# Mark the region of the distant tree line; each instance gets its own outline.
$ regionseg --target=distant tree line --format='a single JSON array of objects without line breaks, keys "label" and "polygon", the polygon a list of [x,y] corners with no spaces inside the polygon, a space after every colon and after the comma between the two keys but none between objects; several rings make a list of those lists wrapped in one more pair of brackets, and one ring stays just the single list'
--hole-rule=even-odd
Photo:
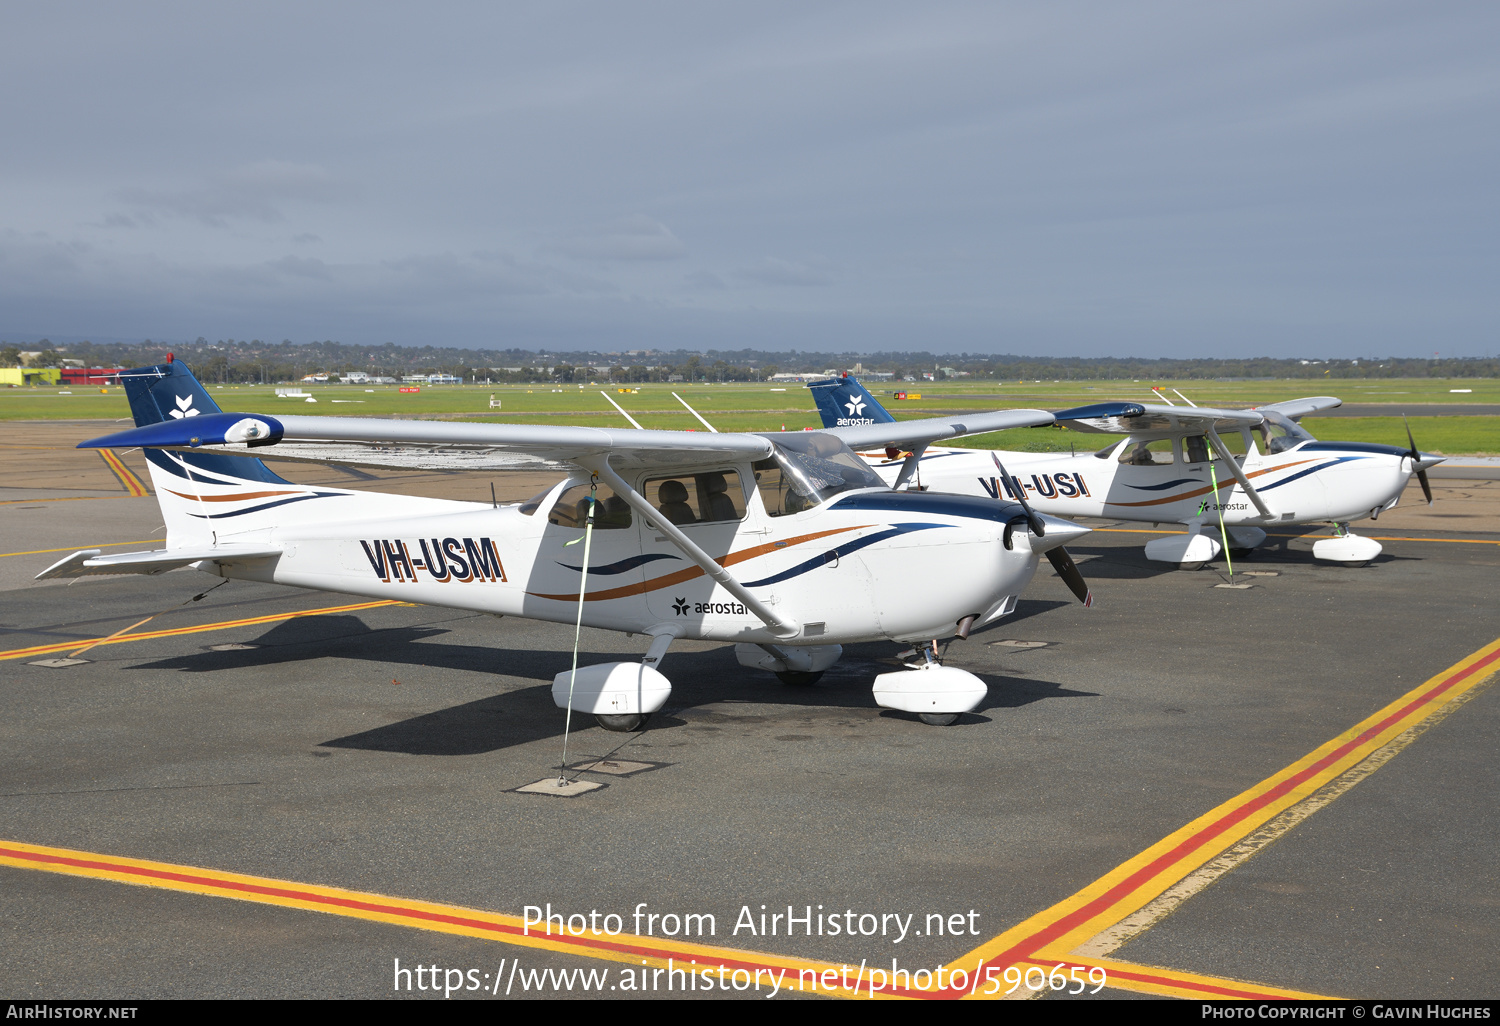
[{"label": "distant tree line", "polygon": [[1041,357],[963,353],[939,354],[924,351],[863,353],[740,350],[596,352],[383,345],[359,346],[330,341],[268,343],[258,339],[209,341],[201,336],[193,342],[166,344],[145,340],[137,344],[74,343],[60,349],[47,341],[21,347],[0,341],[0,366],[18,366],[21,352],[41,352],[29,362],[34,366],[58,366],[64,358],[90,366],[138,366],[161,362],[169,350],[189,364],[200,379],[212,383],[287,382],[318,372],[336,376],[353,372],[392,377],[437,373],[496,383],[578,383],[603,380],[616,383],[757,381],[779,372],[810,373],[855,369],[914,380],[955,378],[999,381],[1338,378],[1467,378],[1500,376],[1500,358],[1373,358],[1328,360],[1259,358],[1152,359],[1131,357]]}]

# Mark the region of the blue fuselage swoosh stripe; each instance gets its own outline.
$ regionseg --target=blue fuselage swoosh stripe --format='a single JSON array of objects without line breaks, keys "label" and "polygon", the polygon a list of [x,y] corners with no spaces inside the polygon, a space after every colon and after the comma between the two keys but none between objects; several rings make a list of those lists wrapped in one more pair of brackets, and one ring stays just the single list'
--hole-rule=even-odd
[{"label": "blue fuselage swoosh stripe", "polygon": [[[632,556],[612,564],[589,568],[589,575],[611,576],[620,574],[657,560],[679,560],[683,557],[670,554],[655,553]],[[576,572],[581,572],[583,567],[571,565],[558,561],[558,565]]]},{"label": "blue fuselage swoosh stripe", "polygon": [[1366,458],[1355,456],[1337,458],[1325,463],[1321,463],[1292,475],[1284,479],[1257,489],[1263,493],[1269,491],[1313,473],[1326,469],[1346,461]]},{"label": "blue fuselage swoosh stripe", "polygon": [[1149,486],[1135,485],[1126,485],[1133,489],[1151,491],[1161,491],[1166,489],[1184,484],[1191,484],[1202,483],[1196,479],[1176,479],[1163,483]]},{"label": "blue fuselage swoosh stripe", "polygon": [[838,546],[778,574],[756,581],[746,582],[744,587],[760,587],[778,583],[801,575],[828,564],[838,557],[850,554],[865,547],[901,534],[950,526],[941,524],[897,524],[887,530]]}]

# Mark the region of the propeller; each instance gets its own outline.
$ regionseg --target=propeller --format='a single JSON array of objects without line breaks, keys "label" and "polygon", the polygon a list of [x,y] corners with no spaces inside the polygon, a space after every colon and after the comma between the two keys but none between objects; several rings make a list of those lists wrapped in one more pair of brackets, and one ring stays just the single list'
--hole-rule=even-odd
[{"label": "propeller", "polygon": [[1426,470],[1422,465],[1423,461],[1420,453],[1415,444],[1406,416],[1403,413],[1403,423],[1406,428],[1410,449],[1410,455],[1416,475],[1423,491],[1425,499],[1430,506],[1433,502],[1433,496]]},{"label": "propeller", "polygon": [[[1045,554],[1058,575],[1086,608],[1092,608],[1093,602],[1091,590],[1075,563],[1064,547],[1060,545],[1047,550]],[[1013,490],[1025,513],[1025,518],[1015,518],[1006,525],[1003,539],[1006,548],[1011,548],[1011,536],[1013,528],[1022,520],[1036,537],[1045,536],[1045,524],[1041,517],[1032,509],[1026,499],[1024,486],[1014,487],[1011,479],[997,455],[992,452],[992,457],[1008,490]]]}]

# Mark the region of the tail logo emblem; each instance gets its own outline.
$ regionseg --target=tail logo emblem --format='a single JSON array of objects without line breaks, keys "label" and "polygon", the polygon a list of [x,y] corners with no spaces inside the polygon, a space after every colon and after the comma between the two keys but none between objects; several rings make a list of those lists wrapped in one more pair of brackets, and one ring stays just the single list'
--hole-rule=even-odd
[{"label": "tail logo emblem", "polygon": [[861,416],[866,404],[862,397],[856,397],[844,404],[852,417]]},{"label": "tail logo emblem", "polygon": [[177,419],[199,415],[200,411],[191,408],[193,403],[193,397],[190,395],[185,397],[175,397],[177,409],[169,411],[172,418]]}]

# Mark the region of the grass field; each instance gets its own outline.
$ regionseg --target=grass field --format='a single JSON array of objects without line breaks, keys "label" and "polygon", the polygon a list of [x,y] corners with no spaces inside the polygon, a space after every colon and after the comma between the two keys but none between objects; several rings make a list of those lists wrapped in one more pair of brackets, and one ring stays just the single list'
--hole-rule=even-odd
[{"label": "grass field", "polygon": [[[516,423],[534,422],[624,427],[627,423],[599,393],[604,390],[645,427],[672,430],[703,429],[671,396],[675,390],[720,430],[796,430],[820,425],[810,397],[801,385],[777,390],[766,384],[688,385],[641,385],[638,392],[620,393],[615,386],[423,386],[419,393],[400,393],[395,386],[302,386],[317,402],[276,397],[274,388],[263,386],[206,386],[224,410],[288,414],[471,419],[477,422]],[[878,386],[870,390],[901,420],[965,410],[1029,407],[1051,409],[1115,399],[1157,401],[1149,386],[1179,389],[1200,405],[1244,406],[1318,394],[1337,395],[1347,403],[1500,403],[1500,380],[1399,379],[1386,381],[1309,379],[1268,381],[1112,382],[954,382]],[[129,410],[122,389],[0,389],[0,420],[74,420],[129,421]],[[1500,416],[1411,417],[1412,430],[1421,449],[1450,454],[1500,454]],[[965,445],[1037,451],[1093,450],[1105,445],[1108,437],[1047,428],[1003,432],[967,439]],[[1406,444],[1400,417],[1309,418],[1305,425],[1319,438]],[[895,400],[891,395],[899,389],[921,394],[921,399]],[[492,395],[503,404],[497,412],[488,406]]]}]

